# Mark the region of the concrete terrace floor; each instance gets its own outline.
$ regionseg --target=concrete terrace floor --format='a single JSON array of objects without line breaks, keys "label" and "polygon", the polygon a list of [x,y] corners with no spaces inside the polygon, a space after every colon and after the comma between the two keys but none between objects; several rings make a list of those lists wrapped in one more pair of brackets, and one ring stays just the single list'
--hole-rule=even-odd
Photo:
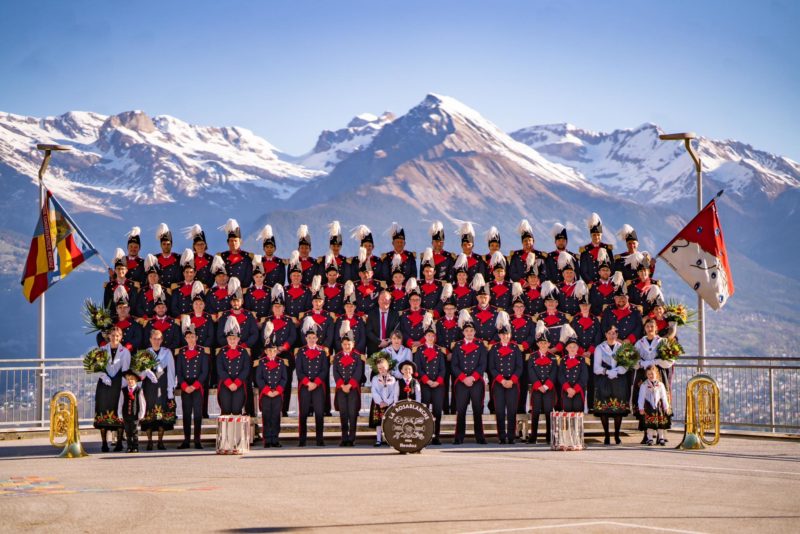
[{"label": "concrete terrace floor", "polygon": [[[401,455],[388,448],[377,449],[365,442],[354,448],[339,448],[331,436],[325,449],[312,446],[302,449],[288,443],[281,449],[255,449],[241,457],[215,455],[212,443],[204,451],[170,449],[136,454],[99,453],[99,438],[83,438],[89,458],[70,460],[54,458],[56,451],[42,438],[0,442],[0,531],[93,532],[103,530],[174,532],[220,531],[237,533],[284,531],[350,532],[355,531],[413,532],[791,532],[800,530],[800,444],[796,441],[724,437],[718,446],[699,453],[639,445],[636,433],[618,446],[602,446],[592,439],[586,452],[554,452],[542,445],[474,445],[431,447],[416,455]],[[670,433],[670,447],[679,443],[680,434]]]}]

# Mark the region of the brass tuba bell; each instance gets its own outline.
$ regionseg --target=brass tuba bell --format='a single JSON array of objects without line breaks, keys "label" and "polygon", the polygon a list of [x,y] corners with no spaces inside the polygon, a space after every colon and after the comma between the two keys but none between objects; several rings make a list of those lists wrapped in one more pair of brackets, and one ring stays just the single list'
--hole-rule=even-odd
[{"label": "brass tuba bell", "polygon": [[[65,458],[77,458],[89,456],[84,450],[80,441],[79,424],[77,410],[77,399],[70,391],[62,391],[53,395],[50,404],[50,442],[55,447],[63,449],[58,457]],[[63,437],[63,441],[56,440]]]},{"label": "brass tuba bell", "polygon": [[[686,450],[694,450],[701,449],[717,444],[720,438],[720,429],[719,388],[713,378],[704,374],[698,374],[691,378],[686,385],[685,433],[682,442],[675,448]],[[707,439],[705,434],[712,430],[714,435],[712,440]]]}]

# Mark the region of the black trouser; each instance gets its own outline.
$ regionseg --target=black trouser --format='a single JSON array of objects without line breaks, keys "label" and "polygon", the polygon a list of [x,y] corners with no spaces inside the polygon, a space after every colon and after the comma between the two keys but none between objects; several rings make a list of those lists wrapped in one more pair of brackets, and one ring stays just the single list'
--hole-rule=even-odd
[{"label": "black trouser", "polygon": [[484,390],[485,386],[483,380],[476,380],[471,387],[467,387],[463,382],[457,382],[454,390],[456,402],[457,416],[456,439],[463,440],[466,432],[466,414],[468,406],[471,404],[473,413],[474,429],[476,440],[483,439],[484,435],[482,421]]},{"label": "black trouser", "polygon": [[138,449],[138,420],[134,417],[129,418],[125,417],[123,418],[125,437],[129,449]]},{"label": "black trouser", "polygon": [[495,383],[492,388],[492,396],[494,399],[497,429],[499,439],[514,440],[516,431],[516,414],[519,395],[519,386],[515,384],[510,388],[505,388],[499,383]]},{"label": "black trouser", "polygon": [[203,404],[204,390],[195,389],[192,393],[181,392],[182,415],[183,421],[184,440],[188,442],[191,435],[191,426],[193,421],[195,427],[194,438],[195,442],[200,442],[200,437],[203,413]]},{"label": "black trouser", "polygon": [[324,414],[324,399],[326,395],[324,386],[319,386],[311,392],[306,386],[299,386],[299,390],[298,394],[299,400],[299,441],[304,442],[307,437],[307,419],[312,407],[314,412],[316,436],[317,441],[323,440]]},{"label": "black trouser", "polygon": [[241,415],[244,405],[246,396],[247,382],[245,382],[234,391],[232,391],[224,384],[220,384],[217,395],[221,413],[221,415]]},{"label": "black trouser", "polygon": [[551,434],[551,426],[550,413],[554,409],[555,394],[553,390],[549,390],[544,393],[533,389],[531,391],[532,404],[531,423],[530,433],[534,441],[538,438],[538,424],[540,415],[545,414],[546,430],[546,441],[550,444]]},{"label": "black trouser", "polygon": [[447,381],[434,388],[427,385],[422,385],[421,398],[423,404],[430,405],[434,418],[434,437],[439,438],[442,414],[445,400],[446,387]]},{"label": "black trouser", "polygon": [[455,402],[453,392],[453,381],[454,377],[452,375],[451,361],[447,359],[445,367],[444,383],[435,389],[441,389],[443,393],[443,406],[447,413],[455,413]]},{"label": "black trouser", "polygon": [[[489,397],[488,404],[487,402],[487,407],[490,413],[493,414],[495,413],[495,407],[493,395],[490,394]],[[487,370],[488,381],[489,379],[488,384],[494,384],[494,376],[490,373]]]},{"label": "black trouser", "polygon": [[353,388],[347,394],[339,388],[336,392],[336,404],[340,415],[341,435],[343,441],[347,441],[354,442],[356,438],[357,422],[361,398],[360,390]]},{"label": "black trouser", "polygon": [[264,442],[271,444],[277,442],[280,430],[281,416],[283,403],[283,399],[280,395],[273,397],[264,394],[260,399],[260,407],[262,415],[263,432]]},{"label": "black trouser", "polygon": [[573,397],[570,399],[566,391],[562,390],[561,397],[561,404],[563,412],[583,412],[584,408],[584,402],[583,397],[580,393],[576,391]]},{"label": "black trouser", "polygon": [[254,390],[258,391],[255,381],[255,369],[251,365],[251,369],[245,382],[246,386],[251,394],[247,395],[245,401],[245,413],[252,418],[256,416],[255,404],[257,401],[257,396],[252,394]]},{"label": "black trouser", "polygon": [[526,414],[528,409],[527,399],[528,397],[528,392],[530,388],[528,377],[526,372],[523,372],[519,379],[519,395],[517,407],[517,414]]},{"label": "black trouser", "polygon": [[[331,403],[331,396],[326,394],[324,400],[324,407],[325,411],[324,415],[327,415],[331,413],[332,406]],[[330,365],[326,372],[324,377],[322,377],[325,388],[329,387],[330,381]]]},{"label": "black trouser", "polygon": [[293,388],[293,382],[295,366],[290,364],[287,368],[287,379],[284,391],[282,405],[282,409],[283,413],[288,413],[289,405],[290,407],[291,396]]}]

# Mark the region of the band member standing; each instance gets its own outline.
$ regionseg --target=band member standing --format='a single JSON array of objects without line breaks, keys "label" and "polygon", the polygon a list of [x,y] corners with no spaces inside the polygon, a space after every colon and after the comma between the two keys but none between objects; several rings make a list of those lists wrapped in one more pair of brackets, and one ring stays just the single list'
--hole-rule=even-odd
[{"label": "band member standing", "polygon": [[487,266],[482,256],[474,252],[474,244],[475,234],[473,226],[470,222],[464,222],[459,227],[457,231],[461,238],[461,245],[462,253],[466,259],[466,264],[461,267],[467,274],[467,283],[471,282],[476,273],[480,273],[485,279]]},{"label": "band member standing", "polygon": [[612,282],[615,286],[614,301],[614,307],[606,308],[602,315],[601,322],[603,331],[607,332],[612,325],[617,328],[620,341],[629,341],[634,344],[642,335],[642,317],[638,309],[630,305],[627,293],[627,285],[622,278],[622,273],[618,270],[614,275]]},{"label": "band member standing", "polygon": [[141,247],[140,235],[141,231],[140,227],[134,226],[127,235],[127,256],[125,256],[127,272],[126,274],[127,278],[141,285],[145,283],[145,275],[143,265],[143,259],[139,255]]},{"label": "band member standing", "polygon": [[129,299],[135,303],[138,295],[138,282],[127,276],[129,271],[126,263],[126,259],[123,250],[117,247],[113,262],[114,266],[114,270],[111,274],[110,280],[104,284],[103,306],[111,311],[112,317],[116,317],[113,297],[118,287],[124,287]]},{"label": "band member standing", "polygon": [[580,349],[576,332],[568,325],[564,325],[561,330],[561,336],[560,340],[565,347],[565,355],[559,366],[558,373],[558,381],[561,393],[561,409],[566,412],[583,412],[585,405],[585,395],[588,385],[588,367],[582,357],[578,353]]},{"label": "band member standing", "polygon": [[423,323],[425,335],[423,344],[416,348],[414,352],[414,361],[420,377],[421,387],[421,402],[430,407],[434,418],[434,436],[431,443],[435,445],[441,445],[440,436],[441,419],[446,400],[447,386],[446,366],[447,360],[445,349],[435,344],[437,340],[436,332],[437,326],[431,314],[426,313]]},{"label": "band member standing", "polygon": [[574,263],[575,258],[565,252],[559,255],[558,266],[562,274],[563,281],[559,288],[559,304],[558,309],[570,317],[578,313],[579,310],[578,301],[573,294],[576,284],[576,275]]},{"label": "band member standing", "polygon": [[285,289],[285,302],[286,314],[295,319],[299,319],[302,315],[311,309],[311,293],[309,289],[303,285],[303,271],[301,262],[299,252],[295,250],[291,253],[288,265],[289,277],[289,284]]},{"label": "band member standing", "polygon": [[224,261],[220,255],[214,256],[210,270],[214,278],[214,283],[207,293],[206,298],[206,310],[211,314],[215,316],[229,309],[230,309],[230,295],[228,291],[228,276]]},{"label": "band member standing", "polygon": [[462,253],[456,259],[454,266],[456,280],[453,285],[453,294],[455,301],[456,308],[459,310],[472,308],[477,303],[475,291],[470,287],[469,264],[469,260],[467,256]]},{"label": "band member standing", "polygon": [[605,249],[602,248],[598,251],[596,263],[597,273],[598,279],[590,285],[590,300],[593,314],[599,317],[607,306],[613,305],[613,300],[615,288],[611,281],[612,269],[611,258]]},{"label": "band member standing", "polygon": [[348,322],[350,330],[352,334],[354,345],[353,349],[360,354],[365,354],[367,345],[366,327],[364,318],[358,315],[356,305],[357,298],[354,283],[349,279],[344,285],[344,296],[343,303],[344,313],[336,319],[333,330],[335,335],[333,347],[336,352],[342,351],[340,334],[343,322]]},{"label": "band member standing", "polygon": [[286,369],[287,379],[282,396],[282,413],[284,417],[288,415],[288,411],[292,389],[292,380],[295,368],[294,349],[298,341],[297,329],[295,324],[296,320],[285,313],[285,294],[281,284],[275,284],[271,290],[272,314],[263,320],[263,328],[268,323],[272,323],[272,336],[277,352],[278,357],[282,359]]},{"label": "band member standing", "polygon": [[[431,225],[428,231],[431,238],[431,245],[434,270],[433,277],[441,282],[454,282],[455,278],[453,269],[456,256],[454,253],[444,250],[445,235],[443,225],[441,221],[434,221]],[[422,263],[419,270],[422,271]]]},{"label": "band member standing", "polygon": [[[485,235],[487,241],[488,253],[482,256],[484,263],[487,267],[484,276],[487,280],[493,280],[493,269],[494,267],[491,263],[491,259],[494,254],[499,252],[502,257],[501,248],[501,238],[498,229],[492,225]],[[505,264],[505,257],[504,259],[504,266]]]},{"label": "band member standing", "polygon": [[562,254],[567,253],[574,258],[574,262],[573,266],[576,272],[580,272],[580,263],[576,254],[567,249],[568,239],[567,229],[563,225],[556,223],[551,230],[552,235],[556,246],[555,250],[548,254],[546,264],[547,273],[550,281],[559,286],[563,283],[562,271],[558,268],[559,259]]},{"label": "band member standing", "polygon": [[[338,261],[331,251],[322,260],[321,270],[324,274],[326,281],[324,288],[325,299],[323,307],[328,312],[338,315],[343,314],[343,286],[338,280],[342,278]],[[342,266],[347,267],[346,262]]]},{"label": "band member standing", "polygon": [[298,446],[305,447],[307,438],[307,419],[312,409],[314,413],[316,442],[317,446],[324,446],[324,433],[325,397],[327,393],[328,384],[325,380],[329,373],[328,349],[317,344],[320,327],[313,317],[309,316],[303,320],[301,331],[304,336],[306,343],[303,347],[296,349],[295,354],[296,370],[298,382],[299,422],[299,439]]},{"label": "band member standing", "polygon": [[[130,315],[130,299],[128,293],[123,285],[118,285],[113,296],[113,301],[116,312],[116,318],[113,325],[122,331],[122,343],[130,352],[134,352],[143,346],[143,333],[141,327]],[[97,334],[96,339],[98,346],[101,347],[108,343],[107,337],[107,333],[102,331]]]},{"label": "band member standing", "polygon": [[[528,355],[536,348],[535,333],[535,324],[530,316],[526,315],[525,307],[524,293],[520,282],[514,282],[512,286],[512,314],[510,318],[511,330],[511,339],[519,347],[523,360],[523,367]],[[517,405],[517,414],[527,414],[527,403],[528,392],[529,386],[527,372],[522,371],[519,376],[519,399]]]},{"label": "band member standing", "polygon": [[140,319],[140,322],[144,324],[144,340],[150,340],[152,330],[158,330],[162,333],[163,339],[162,344],[171,351],[177,349],[180,345],[182,341],[182,336],[179,327],[174,319],[167,314],[167,295],[160,284],[155,284],[152,289],[154,309],[154,315],[148,319]]},{"label": "band member standing", "polygon": [[415,279],[411,277],[406,285],[407,300],[410,307],[400,313],[399,328],[403,335],[403,339],[406,347],[413,351],[421,344],[424,337],[423,320],[426,313],[421,307],[421,295]]},{"label": "band member standing", "polygon": [[381,292],[382,284],[373,280],[374,268],[379,264],[375,262],[375,256],[370,257],[366,248],[360,246],[358,258],[353,261],[353,268],[357,270],[357,281],[355,286],[356,292],[356,304],[357,312],[361,315],[366,315],[377,306],[377,301],[379,293]]},{"label": "band member standing", "polygon": [[264,253],[261,259],[264,275],[264,284],[269,287],[274,287],[276,284],[285,285],[287,272],[286,268],[287,260],[281,258],[275,255],[276,249],[276,242],[271,225],[266,224],[258,234],[257,239],[261,241]]},{"label": "band member standing", "polygon": [[545,306],[544,301],[541,295],[541,289],[542,285],[541,281],[545,276],[541,274],[544,269],[544,261],[536,256],[529,254],[526,259],[526,268],[525,275],[521,282],[524,291],[523,298],[525,305],[526,314],[532,317],[537,315],[545,311]]},{"label": "band member standing", "polygon": [[160,275],[160,270],[157,258],[151,254],[147,254],[144,263],[144,268],[146,275],[146,285],[141,288],[138,295],[138,302],[136,310],[133,314],[138,317],[146,319],[154,315],[154,308],[155,304],[153,296],[153,289],[156,285],[160,285],[161,276]]},{"label": "band member standing", "polygon": [[593,359],[596,346],[603,342],[604,337],[602,331],[600,320],[591,313],[591,306],[586,285],[583,281],[578,281],[573,294],[578,299],[580,312],[570,320],[570,326],[574,331],[579,347],[578,354],[582,354],[589,371],[585,391],[587,399],[587,406],[593,406],[594,398],[594,375],[591,371],[593,367]]},{"label": "band member standing", "polygon": [[188,247],[181,255],[180,262],[183,278],[181,282],[172,284],[170,289],[171,297],[169,310],[172,317],[178,318],[182,315],[190,312],[192,308],[192,287],[195,281],[195,259],[194,254]]},{"label": "band member standing", "polygon": [[466,416],[467,408],[471,405],[473,416],[475,437],[478,444],[486,444],[482,422],[482,416],[484,405],[485,382],[483,377],[486,370],[487,358],[487,352],[483,343],[475,338],[476,329],[472,318],[468,310],[461,310],[458,322],[464,336],[463,340],[456,343],[452,352],[452,370],[455,377],[454,395],[456,400],[457,424],[454,444],[458,445],[463,443],[466,431]]},{"label": "band member standing", "polygon": [[358,414],[360,410],[361,398],[360,386],[364,372],[364,365],[363,356],[354,349],[355,336],[348,321],[343,321],[340,327],[339,336],[341,340],[341,351],[337,352],[332,361],[332,372],[335,384],[335,408],[340,414],[341,438],[340,447],[353,447],[356,439],[357,424]]},{"label": "band member standing", "polygon": [[393,261],[395,256],[400,256],[400,269],[403,274],[405,280],[417,277],[417,270],[416,257],[414,253],[405,250],[405,246],[406,242],[404,229],[397,222],[393,222],[387,232],[391,237],[393,250],[382,255],[381,258],[385,280],[391,280],[391,274],[394,270]]},{"label": "band member standing", "polygon": [[489,283],[491,294],[490,304],[499,310],[504,310],[510,313],[512,305],[511,283],[506,280],[506,259],[500,251],[495,251],[492,255],[489,261],[489,269],[494,279]]},{"label": "band member standing", "polygon": [[225,263],[226,270],[229,276],[238,278],[243,287],[249,287],[252,281],[252,266],[253,254],[245,251],[241,249],[241,230],[238,223],[235,219],[228,219],[224,225],[218,228],[227,234],[227,238],[228,250],[219,254]]},{"label": "band member standing", "polygon": [[[520,236],[522,245],[522,249],[512,251],[509,257],[508,275],[511,282],[521,282],[526,278],[529,271],[528,264],[538,264],[537,260],[541,260],[541,266],[538,273],[542,279],[548,279],[543,266],[548,254],[534,249],[534,237],[533,230],[529,222],[524,218],[518,226],[517,230]],[[529,256],[534,256],[530,261]]]},{"label": "band member standing", "polygon": [[[614,272],[622,272],[625,281],[635,280],[637,276],[635,270],[630,263],[625,264],[629,256],[637,252],[639,243],[637,234],[634,228],[625,223],[618,233],[619,238],[625,241],[626,245],[626,251],[620,254],[614,255]],[[650,258],[649,254],[645,253],[650,263],[650,268],[651,274],[655,272],[655,260]]]},{"label": "band member standing", "polygon": [[402,256],[398,254],[394,254],[391,258],[391,260],[388,274],[392,283],[387,288],[392,298],[391,307],[394,311],[399,312],[403,311],[408,307],[406,287],[405,284],[407,279],[404,274],[403,269]]},{"label": "band member standing", "polygon": [[271,311],[270,287],[266,285],[264,267],[262,256],[258,254],[254,254],[252,264],[252,285],[245,290],[243,308],[252,313],[258,322],[265,317],[269,315]]},{"label": "band member standing", "polygon": [[497,315],[496,326],[500,342],[493,344],[488,353],[489,369],[490,376],[494,376],[491,387],[491,391],[494,401],[499,444],[514,444],[515,440],[517,406],[520,390],[520,376],[523,372],[523,356],[517,344],[511,341],[512,329],[510,319],[507,312],[501,310]]},{"label": "band member standing", "polygon": [[186,344],[175,352],[176,382],[181,389],[181,399],[184,439],[177,449],[189,449],[192,433],[192,424],[194,424],[194,449],[202,449],[201,436],[204,400],[208,388],[209,368],[209,348],[197,344],[196,328],[189,316],[185,315],[182,318],[181,326]]},{"label": "band member standing", "polygon": [[661,281],[650,278],[650,261],[642,252],[637,252],[628,256],[626,264],[630,261],[631,266],[635,268],[638,279],[630,281],[628,284],[629,299],[632,304],[638,306],[643,316],[647,316],[652,310],[652,306],[646,297],[649,290],[652,286],[661,286]]},{"label": "band member standing", "polygon": [[[359,240],[359,257],[351,259],[351,265],[355,265],[357,259],[359,264],[360,268],[364,268],[364,264],[367,258],[369,258],[370,270],[372,273],[372,277],[377,283],[386,282],[383,271],[380,257],[374,254],[374,240],[370,229],[364,225],[360,225],[352,230],[351,238]],[[361,251],[362,247],[364,250],[363,257]],[[354,282],[357,280],[354,278]]]},{"label": "band member standing", "polygon": [[339,221],[334,221],[328,225],[329,235],[329,250],[325,256],[317,258],[317,269],[320,274],[329,272],[328,269],[332,262],[335,262],[335,268],[337,276],[334,282],[341,286],[348,280],[352,280],[350,269],[350,260],[345,257],[341,254],[341,250],[343,242],[341,228]]},{"label": "band member standing", "polygon": [[197,224],[185,229],[185,237],[192,240],[192,249],[194,256],[195,278],[200,281],[207,287],[211,287],[214,282],[214,276],[211,272],[211,264],[214,257],[207,252],[207,244],[205,234],[201,226]]},{"label": "band member standing", "polygon": [[545,281],[542,285],[541,292],[545,305],[545,312],[538,315],[534,319],[538,321],[540,320],[544,322],[549,332],[549,338],[552,342],[549,350],[554,354],[563,352],[563,345],[559,342],[561,326],[569,322],[567,315],[557,309],[559,298],[559,291],[551,281]]},{"label": "band member standing", "polygon": [[[231,277],[228,283],[228,291],[231,309],[218,315],[217,324],[226,324],[229,318],[234,318],[237,322],[239,326],[239,331],[240,343],[249,349],[255,348],[259,339],[259,334],[257,321],[252,314],[242,308],[243,300],[243,294],[240,282],[237,277]],[[217,340],[217,346],[224,346],[227,333],[223,329],[218,329]]]},{"label": "band member standing", "polygon": [[173,241],[172,234],[168,227],[165,223],[160,223],[156,231],[156,239],[160,242],[161,250],[157,257],[160,273],[160,281],[165,287],[169,288],[174,283],[179,282],[182,276],[179,262],[181,257],[176,253],[172,252]]},{"label": "band member standing", "polygon": [[219,382],[217,388],[221,415],[238,415],[242,414],[247,394],[248,377],[252,366],[249,349],[240,343],[240,324],[233,316],[227,318],[222,329],[226,341],[224,345],[217,350],[216,361]]},{"label": "band member standing", "polygon": [[542,320],[538,320],[536,326],[535,333],[538,350],[528,357],[526,368],[531,389],[531,431],[528,438],[528,443],[536,444],[538,436],[538,428],[540,415],[545,415],[546,431],[546,441],[549,445],[551,438],[551,429],[550,412],[554,409],[556,400],[555,383],[557,379],[558,364],[551,353],[551,340],[553,335]]},{"label": "band member standing", "polygon": [[421,307],[425,310],[429,310],[436,316],[441,315],[441,304],[440,297],[442,289],[442,281],[435,279],[436,269],[433,250],[430,248],[426,248],[422,255],[420,262],[420,270],[422,274],[422,279],[418,282],[421,298]]},{"label": "band member standing", "polygon": [[285,388],[289,380],[286,368],[282,359],[278,357],[278,344],[273,331],[273,323],[268,321],[265,326],[263,334],[264,340],[264,356],[259,362],[256,372],[255,380],[259,393],[259,405],[262,415],[262,422],[265,448],[271,447],[280,448],[279,438],[281,419],[283,408],[283,397],[286,393]]},{"label": "band member standing", "polygon": [[595,282],[599,279],[599,274],[598,270],[600,262],[598,257],[599,251],[604,250],[608,258],[613,258],[613,246],[602,242],[602,238],[603,230],[602,221],[597,213],[592,213],[590,217],[587,221],[587,225],[591,238],[591,242],[579,249],[580,278],[584,280],[587,284]]},{"label": "band member standing", "polygon": [[439,346],[444,350],[446,357],[446,366],[444,392],[444,410],[446,414],[451,414],[455,413],[455,398],[452,393],[454,385],[454,377],[452,373],[451,360],[451,349],[457,341],[461,339],[463,334],[461,330],[458,326],[457,308],[456,301],[451,284],[445,283],[442,290],[441,301],[442,299],[442,316],[436,323],[436,339]]},{"label": "band member standing", "polygon": [[310,256],[311,250],[311,237],[307,225],[300,225],[297,230],[298,246],[298,260],[301,270],[301,282],[305,287],[310,285],[314,276],[319,274],[315,260]]}]

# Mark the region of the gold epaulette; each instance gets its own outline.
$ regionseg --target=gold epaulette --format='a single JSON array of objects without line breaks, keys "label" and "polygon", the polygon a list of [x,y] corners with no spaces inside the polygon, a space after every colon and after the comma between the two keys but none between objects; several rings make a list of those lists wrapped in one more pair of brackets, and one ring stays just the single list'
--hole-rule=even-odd
[{"label": "gold epaulette", "polygon": [[289,360],[286,358],[281,358],[281,359],[286,367],[290,366],[289,365]]},{"label": "gold epaulette", "polygon": [[579,254],[583,254],[586,250],[586,246],[583,246],[579,247]]},{"label": "gold epaulette", "polygon": [[169,289],[171,291],[175,289],[180,287],[180,283],[174,282],[176,283],[172,283]]}]

